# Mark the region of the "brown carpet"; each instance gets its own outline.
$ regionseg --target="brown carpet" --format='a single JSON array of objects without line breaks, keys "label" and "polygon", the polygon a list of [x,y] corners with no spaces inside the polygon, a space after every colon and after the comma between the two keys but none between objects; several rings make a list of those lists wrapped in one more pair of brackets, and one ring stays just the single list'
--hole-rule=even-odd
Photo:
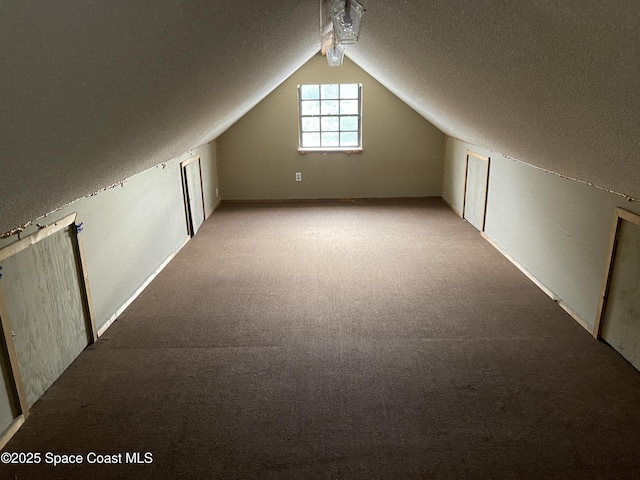
[{"label": "brown carpet", "polygon": [[[640,477],[640,373],[606,345],[595,340],[439,199],[426,200],[253,204],[223,204],[179,254],[97,343],[86,350],[32,409],[32,415],[5,450],[84,455],[82,465],[0,466],[2,478],[143,479],[320,479],[479,478],[636,479]],[[108,454],[151,452],[151,464],[91,465],[85,459],[89,452]]]}]

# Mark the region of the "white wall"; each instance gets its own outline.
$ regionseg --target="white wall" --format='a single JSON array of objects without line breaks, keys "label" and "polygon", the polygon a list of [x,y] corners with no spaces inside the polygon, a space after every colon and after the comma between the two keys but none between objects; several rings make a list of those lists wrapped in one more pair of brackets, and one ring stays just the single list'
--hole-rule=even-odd
[{"label": "white wall", "polygon": [[213,141],[194,150],[194,154],[199,154],[201,158],[201,166],[203,185],[204,200],[205,206],[205,218],[211,215],[220,202],[219,189],[217,141]]},{"label": "white wall", "polygon": [[560,300],[590,329],[594,324],[608,255],[610,234],[617,205],[640,214],[640,205],[616,194],[536,168],[494,152],[448,137],[446,141],[443,197],[460,214],[463,208],[464,186],[467,149],[490,157],[490,164],[485,233],[487,237],[525,269]]},{"label": "white wall", "polygon": [[[50,224],[71,213],[78,212],[78,220],[84,224],[82,234],[96,323],[98,331],[114,320],[116,315],[131,299],[165,261],[178,251],[187,239],[187,230],[180,169],[180,162],[198,154],[201,158],[206,214],[210,215],[219,202],[214,190],[218,187],[216,145],[212,142],[124,180],[121,184],[81,199],[38,220],[41,225]],[[16,235],[0,241],[0,249],[18,240]],[[33,224],[23,232],[22,237],[33,233],[37,227]]]},{"label": "white wall", "polygon": [[[78,221],[83,223],[82,237],[96,325],[99,332],[105,330],[163,266],[175,255],[188,239],[180,162],[200,154],[206,215],[210,215],[221,200],[215,191],[218,186],[216,143],[212,142],[124,180],[120,184],[74,202],[56,211],[43,216],[22,232],[22,238],[35,232],[38,228],[36,224],[49,225],[74,212],[78,214]],[[4,353],[0,355],[0,433],[12,424],[15,411],[11,404],[13,394],[7,381],[10,375]],[[18,241],[18,235],[0,240],[1,249]],[[36,275],[40,272],[22,272]],[[6,303],[16,299],[12,297]]]}]

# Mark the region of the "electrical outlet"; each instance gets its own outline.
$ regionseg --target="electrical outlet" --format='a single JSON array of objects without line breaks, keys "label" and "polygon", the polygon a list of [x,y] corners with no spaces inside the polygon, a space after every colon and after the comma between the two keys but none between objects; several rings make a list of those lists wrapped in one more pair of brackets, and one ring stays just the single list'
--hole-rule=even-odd
[{"label": "electrical outlet", "polygon": [[219,189],[220,188],[216,187],[215,192],[215,196],[218,197],[219,197]]},{"label": "electrical outlet", "polygon": [[295,177],[296,181],[299,182],[302,180],[302,176],[301,172],[296,172]]}]

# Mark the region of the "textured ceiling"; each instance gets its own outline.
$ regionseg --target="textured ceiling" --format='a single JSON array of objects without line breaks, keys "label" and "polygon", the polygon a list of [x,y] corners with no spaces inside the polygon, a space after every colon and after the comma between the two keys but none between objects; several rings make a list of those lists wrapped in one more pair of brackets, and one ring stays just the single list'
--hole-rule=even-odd
[{"label": "textured ceiling", "polygon": [[198,0],[70,0],[46,2],[33,0],[1,0],[0,11],[0,233],[163,161],[169,160],[218,136],[318,51],[318,0],[292,2],[241,0],[226,1]]},{"label": "textured ceiling", "polygon": [[625,194],[640,198],[640,4],[637,0],[525,1],[432,0],[423,2],[369,0],[359,44],[348,49],[348,56],[416,110],[447,134],[555,172]]},{"label": "textured ceiling", "polygon": [[[318,50],[318,1],[237,0],[229,2],[207,0],[67,1],[2,0],[0,12],[0,232],[187,151],[218,136],[313,55]],[[355,61],[445,133],[541,167],[640,198],[640,1],[584,0],[579,2],[450,0],[422,2],[367,0],[360,43],[346,52]]]}]

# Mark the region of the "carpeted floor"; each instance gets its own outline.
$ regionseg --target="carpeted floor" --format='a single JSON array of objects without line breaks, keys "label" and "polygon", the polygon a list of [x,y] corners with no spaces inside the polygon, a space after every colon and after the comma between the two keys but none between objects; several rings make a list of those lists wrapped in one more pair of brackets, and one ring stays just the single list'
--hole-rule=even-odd
[{"label": "carpeted floor", "polygon": [[[306,203],[222,204],[197,234],[97,343],[86,350],[35,405],[31,416],[4,451],[82,454],[81,465],[0,466],[1,478],[98,479],[393,479],[408,478],[611,479],[640,478],[640,373],[606,345],[595,340],[439,199]],[[88,453],[110,454],[151,453],[151,464],[89,464]]]}]

